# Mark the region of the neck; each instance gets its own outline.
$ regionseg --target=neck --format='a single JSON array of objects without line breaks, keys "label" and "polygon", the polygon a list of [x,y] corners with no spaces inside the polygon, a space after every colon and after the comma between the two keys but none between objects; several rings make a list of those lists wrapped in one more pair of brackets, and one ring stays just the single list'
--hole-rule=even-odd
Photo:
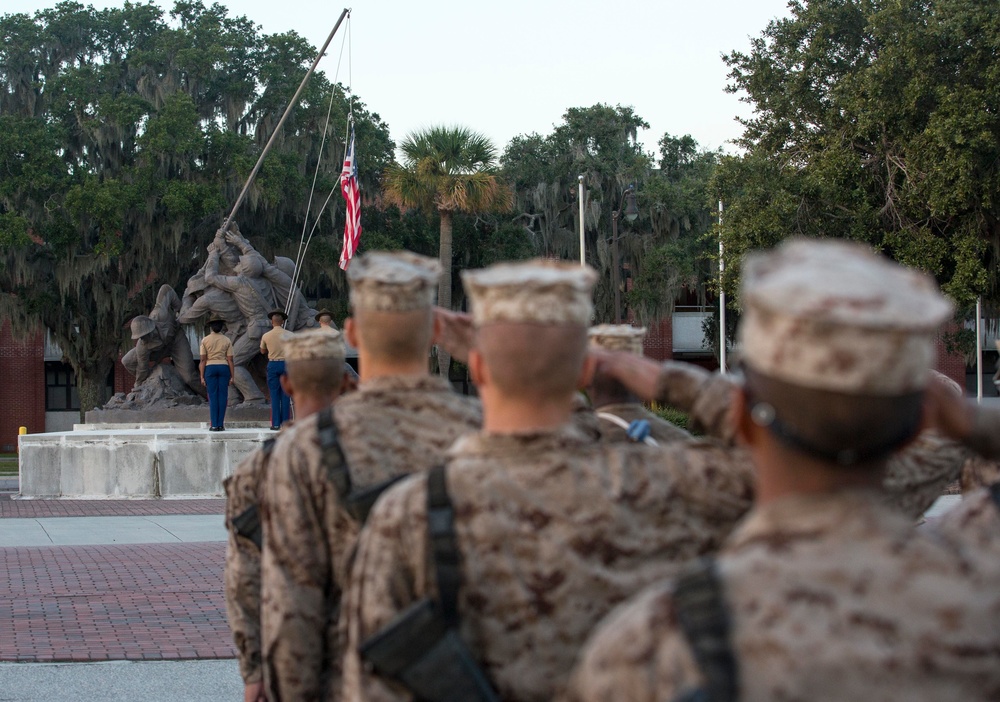
[{"label": "neck", "polygon": [[540,401],[535,398],[512,398],[488,392],[481,394],[483,406],[483,428],[485,432],[497,434],[517,434],[548,431],[555,430],[570,421],[572,410],[572,396],[550,401]]},{"label": "neck", "polygon": [[300,396],[296,395],[294,402],[296,418],[300,420],[305,418],[320,411],[331,404],[337,398],[336,394],[323,397],[318,397],[306,395]]},{"label": "neck", "polygon": [[832,493],[847,489],[868,488],[878,488],[881,484],[884,466],[882,462],[861,466],[841,467],[786,448],[774,440],[770,445],[750,447],[750,451],[756,470],[756,504],[762,505],[790,495],[811,495]]},{"label": "neck", "polygon": [[422,377],[430,375],[426,359],[400,360],[393,359],[391,361],[375,358],[359,349],[359,375],[361,383],[383,377],[412,376]]}]

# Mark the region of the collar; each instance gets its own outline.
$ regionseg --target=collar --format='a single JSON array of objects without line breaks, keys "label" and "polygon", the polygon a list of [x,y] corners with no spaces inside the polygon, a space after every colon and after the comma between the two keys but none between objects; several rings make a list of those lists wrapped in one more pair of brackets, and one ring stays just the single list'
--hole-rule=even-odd
[{"label": "collar", "polygon": [[407,375],[405,376],[383,376],[366,381],[359,385],[357,393],[362,394],[392,394],[411,391],[430,392],[453,392],[450,383],[442,377],[427,375]]},{"label": "collar", "polygon": [[449,456],[462,455],[500,456],[523,455],[527,453],[585,449],[595,443],[595,439],[585,433],[572,422],[567,422],[556,429],[513,434],[507,434],[480,432],[466,435],[458,439],[449,451]]},{"label": "collar", "polygon": [[793,495],[778,499],[760,507],[754,507],[730,537],[726,546],[725,551],[737,550],[762,542],[772,543],[779,534],[782,542],[816,539],[831,534],[839,534],[841,539],[851,539],[853,534],[871,535],[873,528],[882,533],[907,533],[912,527],[912,521],[884,504],[884,498],[878,489],[856,489],[816,495]]}]

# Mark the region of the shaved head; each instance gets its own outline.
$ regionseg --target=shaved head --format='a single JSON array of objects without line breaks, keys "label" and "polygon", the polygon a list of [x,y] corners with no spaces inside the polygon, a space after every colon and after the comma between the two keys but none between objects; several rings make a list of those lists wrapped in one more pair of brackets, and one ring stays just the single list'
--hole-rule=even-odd
[{"label": "shaved head", "polygon": [[403,312],[374,310],[361,308],[355,310],[353,316],[358,344],[373,360],[388,363],[426,361],[432,344],[434,325],[433,308],[428,307]]},{"label": "shaved head", "polygon": [[344,359],[339,357],[324,359],[313,359],[286,361],[286,372],[289,382],[297,396],[304,395],[319,399],[326,398],[340,389],[342,383],[344,371]]},{"label": "shaved head", "polygon": [[491,381],[497,390],[507,396],[527,399],[550,400],[571,394],[577,389],[587,351],[587,330],[584,326],[499,322],[488,324],[478,329],[474,349],[481,357]]}]

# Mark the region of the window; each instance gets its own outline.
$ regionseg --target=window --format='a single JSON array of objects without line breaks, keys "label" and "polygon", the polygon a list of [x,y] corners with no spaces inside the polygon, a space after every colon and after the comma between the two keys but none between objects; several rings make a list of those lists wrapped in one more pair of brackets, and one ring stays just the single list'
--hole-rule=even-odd
[{"label": "window", "polygon": [[80,405],[75,375],[71,365],[59,362],[45,362],[46,388],[46,411],[79,411]]},{"label": "window", "polygon": [[[45,380],[46,386],[45,407],[46,411],[80,411],[80,403],[75,373],[71,365],[61,362],[45,362]],[[114,377],[114,370],[112,370],[106,382],[107,386],[106,396],[110,397],[113,393]]]}]

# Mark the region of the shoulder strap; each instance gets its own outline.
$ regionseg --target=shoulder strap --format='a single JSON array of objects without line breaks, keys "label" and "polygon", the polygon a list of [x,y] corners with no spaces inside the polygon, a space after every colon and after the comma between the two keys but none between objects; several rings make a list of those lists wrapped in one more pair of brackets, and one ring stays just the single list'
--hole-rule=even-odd
[{"label": "shoulder strap", "polygon": [[996,482],[991,485],[989,489],[991,494],[992,499],[998,510],[1000,510],[1000,482]]},{"label": "shoulder strap", "polygon": [[276,437],[271,437],[263,441],[261,449],[263,453],[265,458],[268,458],[274,447],[276,441]]},{"label": "shoulder strap", "polygon": [[714,559],[705,558],[680,577],[674,588],[673,596],[676,606],[678,621],[705,679],[704,687],[681,694],[674,702],[735,702],[738,698],[738,666],[730,638],[731,626],[720,579]]},{"label": "shoulder strap", "polygon": [[447,625],[454,626],[458,623],[457,600],[458,590],[460,585],[459,554],[454,527],[454,508],[447,490],[446,475],[446,465],[437,465],[429,472],[427,482],[427,519],[432,561],[436,578],[442,615]]},{"label": "shoulder strap", "polygon": [[349,469],[339,441],[339,435],[334,417],[332,404],[318,413],[317,431],[319,443],[322,450],[322,461],[329,477],[342,501],[346,499],[352,488]]}]

